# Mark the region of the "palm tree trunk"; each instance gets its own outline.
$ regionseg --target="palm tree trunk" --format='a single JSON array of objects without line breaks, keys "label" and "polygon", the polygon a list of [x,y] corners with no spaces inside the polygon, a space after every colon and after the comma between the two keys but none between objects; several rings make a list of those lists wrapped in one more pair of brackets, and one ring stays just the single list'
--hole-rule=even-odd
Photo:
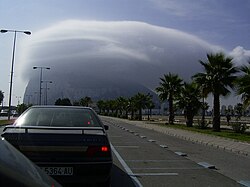
[{"label": "palm tree trunk", "polygon": [[214,98],[213,103],[214,107],[213,116],[213,130],[216,131],[220,131],[220,95],[216,93],[214,93]]},{"label": "palm tree trunk", "polygon": [[193,125],[194,112],[190,109],[188,108],[186,112],[186,123],[187,127],[192,127]]},{"label": "palm tree trunk", "polygon": [[142,121],[142,108],[139,108],[139,121]]},{"label": "palm tree trunk", "polygon": [[203,95],[202,102],[202,119],[201,123],[202,127],[205,127],[205,111],[206,113],[205,106],[205,99]]},{"label": "palm tree trunk", "polygon": [[131,120],[135,119],[134,118],[134,110],[132,108],[131,115]]},{"label": "palm tree trunk", "polygon": [[170,96],[168,102],[169,100],[169,124],[174,124],[174,113],[173,104],[173,100],[172,96]]}]

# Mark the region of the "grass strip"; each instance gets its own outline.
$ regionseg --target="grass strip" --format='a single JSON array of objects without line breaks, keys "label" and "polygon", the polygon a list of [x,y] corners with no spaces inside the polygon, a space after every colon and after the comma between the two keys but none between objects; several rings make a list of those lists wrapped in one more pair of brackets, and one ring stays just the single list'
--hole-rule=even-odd
[{"label": "grass strip", "polygon": [[246,132],[242,134],[241,133],[237,133],[230,129],[227,129],[221,128],[221,130],[220,132],[216,132],[212,130],[212,128],[207,127],[209,128],[203,129],[199,128],[198,126],[188,127],[182,124],[176,124],[172,125],[160,123],[152,123],[160,126],[164,126],[168,128],[173,128],[185,130],[211,135],[217,136],[220,137],[232,139],[237,141],[241,141],[250,143],[250,132]]}]

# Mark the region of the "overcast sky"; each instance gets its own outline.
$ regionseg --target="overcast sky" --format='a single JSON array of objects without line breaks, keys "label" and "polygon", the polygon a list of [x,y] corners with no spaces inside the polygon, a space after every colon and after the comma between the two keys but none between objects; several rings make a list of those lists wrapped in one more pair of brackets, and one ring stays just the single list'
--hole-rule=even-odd
[{"label": "overcast sky", "polygon": [[[61,32],[60,36],[69,37],[69,33],[63,34],[70,21],[75,20],[82,22],[91,21],[99,21],[99,23],[109,23],[114,20],[117,23],[123,23],[120,21],[136,21],[135,23],[140,25],[147,23],[147,29],[152,29],[152,27],[159,29],[166,29],[166,35],[169,35],[169,28],[174,36],[180,32],[190,41],[192,39],[197,47],[197,40],[204,48],[215,49],[220,48],[237,59],[239,63],[246,60],[250,55],[250,0],[83,0],[76,0],[72,1],[68,0],[0,0],[0,29],[30,30],[33,35],[18,34],[17,39],[17,43],[15,65],[15,72],[13,88],[13,104],[17,103],[16,97],[23,96],[27,81],[24,76],[25,72],[23,67],[27,67],[28,62],[24,62],[23,56],[36,58],[35,54],[40,50],[35,51],[25,45],[26,43],[33,44],[40,38],[43,44],[46,39],[46,34],[50,37],[55,35],[49,31]],[[7,101],[9,89],[10,69],[13,41],[13,33],[0,34],[0,76],[1,80],[0,85],[0,90],[5,91],[5,98],[4,102],[7,106]],[[137,26],[129,26],[132,33],[135,28],[134,34],[139,31]],[[178,47],[180,44],[180,38],[175,39]],[[109,39],[114,39],[109,30]],[[117,41],[124,41],[126,44],[126,40],[116,38]],[[175,41],[171,41],[171,45],[175,46]],[[98,33],[94,38],[102,36]],[[72,26],[78,33],[79,29]],[[127,43],[126,49],[131,44]],[[153,44],[157,40],[152,40]],[[118,31],[122,28],[116,28]],[[151,57],[156,55],[152,53]],[[152,36],[153,39],[158,37]],[[165,49],[169,49],[167,45]],[[153,33],[158,34],[158,31]],[[60,27],[63,22],[64,25]],[[95,25],[92,29],[97,27]]]}]

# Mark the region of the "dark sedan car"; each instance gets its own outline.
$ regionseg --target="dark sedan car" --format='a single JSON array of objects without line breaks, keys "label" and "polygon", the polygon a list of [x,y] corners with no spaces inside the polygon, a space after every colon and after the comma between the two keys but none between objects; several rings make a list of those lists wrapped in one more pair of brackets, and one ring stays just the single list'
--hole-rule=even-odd
[{"label": "dark sedan car", "polygon": [[108,127],[103,125],[103,124],[95,112],[91,108],[83,107],[47,106],[35,106],[30,108],[19,117],[14,124],[6,127],[3,132],[2,136],[48,174],[63,184],[94,182],[101,186],[110,186],[110,176],[112,165],[112,157],[110,145],[106,132]]},{"label": "dark sedan car", "polygon": [[5,140],[0,138],[0,186],[3,187],[56,187],[60,187],[62,186],[53,179],[47,175],[37,166],[28,159],[21,153]]}]

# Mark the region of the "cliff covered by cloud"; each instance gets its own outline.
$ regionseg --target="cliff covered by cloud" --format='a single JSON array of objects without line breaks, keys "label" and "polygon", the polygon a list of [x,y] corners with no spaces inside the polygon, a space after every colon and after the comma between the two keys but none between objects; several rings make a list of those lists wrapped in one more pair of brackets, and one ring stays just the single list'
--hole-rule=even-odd
[{"label": "cliff covered by cloud", "polygon": [[52,69],[43,71],[43,80],[49,80],[53,81],[48,92],[48,100],[52,105],[57,97],[68,97],[74,100],[87,96],[93,97],[94,99],[113,98],[120,95],[129,96],[138,91],[151,92],[158,85],[160,77],[169,72],[176,73],[186,80],[190,80],[190,77],[195,73],[201,71],[201,67],[198,61],[205,60],[207,53],[221,51],[222,48],[210,44],[192,35],[173,29],[156,26],[141,22],[127,21],[106,22],[100,21],[91,21],[67,20],[33,34],[32,39],[27,42],[22,52],[23,56],[19,67],[21,70],[23,77],[28,83],[25,94],[33,94],[39,90],[39,71],[32,70],[32,66],[40,66],[49,67]]}]

